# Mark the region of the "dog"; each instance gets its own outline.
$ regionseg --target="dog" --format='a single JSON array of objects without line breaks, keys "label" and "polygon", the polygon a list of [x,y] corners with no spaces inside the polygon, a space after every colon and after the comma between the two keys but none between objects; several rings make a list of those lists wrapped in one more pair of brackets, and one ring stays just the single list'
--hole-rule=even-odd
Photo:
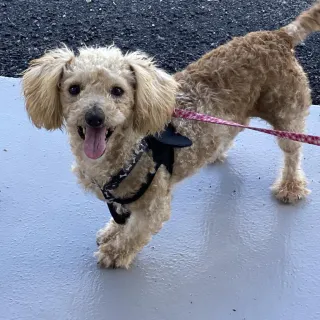
[{"label": "dog", "polygon": [[[113,217],[97,234],[98,249],[95,254],[101,267],[128,268],[136,256],[170,217],[170,205],[173,186],[207,164],[223,160],[235,137],[242,129],[186,120],[171,117],[175,108],[191,110],[247,125],[252,117],[259,117],[278,130],[303,132],[311,101],[309,83],[306,75],[294,56],[294,47],[308,36],[311,32],[320,30],[320,2],[318,1],[291,23],[275,31],[259,31],[238,37],[206,54],[180,72],[170,75],[156,66],[154,60],[141,52],[122,53],[116,46],[94,48],[84,47],[76,54],[67,47],[58,48],[47,52],[41,58],[31,61],[22,78],[27,113],[36,127],[51,130],[66,128],[75,160],[73,170],[82,186],[108,204]],[[305,176],[301,168],[301,143],[279,138],[278,143],[284,154],[284,166],[272,189],[277,199],[292,204],[309,193]],[[164,131],[166,136],[171,143],[161,136]],[[185,138],[187,143],[178,144]],[[113,187],[109,186],[112,179]]]}]

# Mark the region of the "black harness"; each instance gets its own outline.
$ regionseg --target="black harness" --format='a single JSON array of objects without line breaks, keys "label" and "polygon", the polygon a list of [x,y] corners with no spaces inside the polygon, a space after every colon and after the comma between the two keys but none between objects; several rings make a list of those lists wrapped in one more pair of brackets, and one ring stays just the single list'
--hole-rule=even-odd
[{"label": "black harness", "polygon": [[[162,133],[152,136],[148,136],[143,139],[142,140],[139,146],[134,152],[131,162],[124,167],[103,186],[101,190],[107,202],[111,214],[115,222],[119,224],[125,224],[131,214],[129,210],[124,206],[138,200],[147,190],[151,184],[157,172],[161,165],[164,165],[169,173],[172,174],[174,161],[174,148],[182,148],[192,146],[192,141],[188,138],[177,133],[171,123],[169,124]],[[112,191],[116,189],[124,179],[128,176],[140,159],[143,154],[148,151],[151,151],[153,160],[156,163],[153,172],[149,172],[146,178],[146,182],[142,184],[138,191],[133,196],[126,198],[118,198],[112,195]]]}]

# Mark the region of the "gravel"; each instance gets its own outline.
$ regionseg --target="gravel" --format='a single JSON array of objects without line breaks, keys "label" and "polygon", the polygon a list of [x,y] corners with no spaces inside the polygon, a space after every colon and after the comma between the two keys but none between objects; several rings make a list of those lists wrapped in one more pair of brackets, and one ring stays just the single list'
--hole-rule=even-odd
[{"label": "gravel", "polygon": [[[233,37],[241,35],[251,31],[271,29],[277,28],[288,23],[304,9],[311,5],[312,0],[305,1],[299,0],[241,0],[103,0],[74,0],[64,1],[52,0],[48,1],[38,0],[9,0],[0,2],[0,76],[18,77],[27,66],[28,61],[43,54],[45,50],[56,47],[63,42],[73,48],[83,45],[96,45],[101,46],[113,43],[125,50],[133,50],[140,49],[154,56],[160,66],[170,72],[174,72],[183,68],[189,63],[200,57],[203,53],[224,43]],[[320,34],[314,34],[304,44],[297,47],[297,56],[309,76],[313,91],[313,102],[320,105],[320,59]]]}]

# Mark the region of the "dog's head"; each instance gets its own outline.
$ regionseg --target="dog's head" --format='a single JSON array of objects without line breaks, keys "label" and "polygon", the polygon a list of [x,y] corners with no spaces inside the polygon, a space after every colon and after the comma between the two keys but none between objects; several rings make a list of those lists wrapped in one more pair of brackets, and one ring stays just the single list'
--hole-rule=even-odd
[{"label": "dog's head", "polygon": [[130,127],[136,132],[141,135],[153,134],[161,130],[170,119],[175,105],[175,97],[177,84],[171,76],[155,66],[152,60],[142,53],[138,52],[123,55],[120,50],[114,47],[100,48],[81,48],[77,56],[67,47],[50,51],[40,58],[31,62],[29,67],[23,75],[23,87],[27,111],[33,123],[39,128],[50,130],[58,129],[65,125],[70,134],[82,144],[86,156],[92,159],[100,158],[104,153],[108,142],[114,131]]}]

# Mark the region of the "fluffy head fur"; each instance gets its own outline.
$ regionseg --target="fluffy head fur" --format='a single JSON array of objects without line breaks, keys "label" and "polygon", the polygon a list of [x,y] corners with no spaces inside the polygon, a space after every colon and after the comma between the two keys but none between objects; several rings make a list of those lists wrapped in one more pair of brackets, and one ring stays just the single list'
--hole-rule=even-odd
[{"label": "fluffy head fur", "polygon": [[136,80],[135,105],[135,109],[133,123],[135,129],[143,134],[151,133],[155,133],[163,129],[163,125],[169,122],[171,118],[175,104],[175,96],[177,89],[177,82],[174,81],[172,77],[160,69],[156,68],[152,60],[147,58],[142,54],[138,52],[127,54],[125,58],[133,70]]},{"label": "fluffy head fur", "polygon": [[[65,47],[47,52],[44,56],[31,62],[23,77],[23,88],[26,101],[26,109],[33,123],[39,128],[43,127],[49,130],[60,128],[65,120],[67,125],[81,125],[85,112],[94,105],[98,105],[104,111],[107,121],[111,121],[106,125],[115,126],[122,124],[132,125],[133,129],[143,135],[160,131],[170,119],[175,105],[175,95],[177,88],[177,84],[173,78],[155,66],[152,60],[144,54],[139,52],[123,55],[120,50],[114,47],[102,48],[81,48],[76,56],[72,51]],[[113,97],[110,92],[112,86],[120,86],[124,91],[123,97]],[[81,85],[81,92],[77,97],[71,96],[68,90],[74,84]]]},{"label": "fluffy head fur", "polygon": [[34,124],[39,128],[43,127],[49,130],[54,129],[59,129],[62,125],[62,106],[60,100],[59,88],[58,87],[64,71],[74,60],[74,55],[72,51],[66,48],[61,48],[49,52],[42,57],[38,59],[31,61],[29,69],[26,70],[23,77],[23,89],[26,100],[26,105],[27,111]]}]

